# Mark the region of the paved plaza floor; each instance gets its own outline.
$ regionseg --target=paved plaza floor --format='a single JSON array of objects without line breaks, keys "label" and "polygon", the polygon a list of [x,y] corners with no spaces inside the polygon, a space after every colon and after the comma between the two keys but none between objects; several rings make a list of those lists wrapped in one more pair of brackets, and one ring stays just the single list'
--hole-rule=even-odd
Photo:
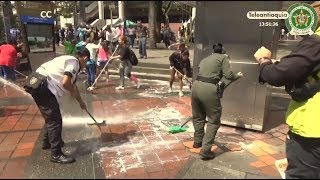
[{"label": "paved plaza floor", "polygon": [[41,150],[41,139],[44,120],[33,100],[28,96],[9,86],[0,88],[0,178],[160,178],[266,178],[281,178],[274,161],[285,158],[285,140],[288,127],[284,124],[280,124],[264,133],[222,125],[218,132],[215,144],[211,150],[217,153],[216,159],[208,161],[201,160],[198,154],[200,149],[192,148],[193,138],[193,128],[191,120],[187,125],[188,131],[175,134],[168,133],[169,126],[181,124],[186,118],[191,117],[190,94],[188,87],[184,87],[185,97],[178,97],[178,87],[174,87],[174,93],[167,93],[168,87],[168,82],[161,81],[141,80],[142,84],[140,89],[127,82],[125,91],[118,91],[114,89],[118,84],[118,77],[113,76],[111,82],[107,83],[103,79],[99,81],[97,90],[90,94],[84,90],[84,76],[78,83],[83,97],[94,117],[99,120],[104,119],[108,123],[101,127],[101,131],[95,126],[88,126],[87,122],[91,121],[90,117],[80,109],[79,105],[72,98],[64,97],[60,100],[63,117],[63,137],[65,143],[64,151],[75,156],[77,161],[72,164],[63,165],[51,163],[49,159],[50,151]]}]

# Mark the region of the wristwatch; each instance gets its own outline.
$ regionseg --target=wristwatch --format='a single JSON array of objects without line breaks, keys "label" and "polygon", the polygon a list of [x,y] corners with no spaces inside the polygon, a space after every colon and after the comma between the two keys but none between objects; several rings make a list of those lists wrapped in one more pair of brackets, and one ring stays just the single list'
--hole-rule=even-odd
[{"label": "wristwatch", "polygon": [[259,65],[260,65],[265,62],[271,61],[271,59],[266,57],[262,57],[264,58],[260,58],[259,61]]}]

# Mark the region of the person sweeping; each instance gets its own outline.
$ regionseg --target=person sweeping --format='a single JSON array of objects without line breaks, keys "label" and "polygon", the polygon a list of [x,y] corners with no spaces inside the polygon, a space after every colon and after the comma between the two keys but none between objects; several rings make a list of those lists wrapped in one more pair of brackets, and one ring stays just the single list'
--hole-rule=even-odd
[{"label": "person sweeping", "polygon": [[169,87],[169,93],[173,92],[172,89],[172,85],[175,79],[175,75],[177,72],[178,76],[178,79],[180,88],[179,95],[180,96],[182,97],[184,94],[182,90],[183,86],[183,82],[182,79],[186,79],[187,78],[192,77],[192,73],[191,68],[189,57],[189,52],[184,43],[180,44],[177,51],[171,54],[170,58],[169,56],[170,66],[170,71],[171,77]]}]

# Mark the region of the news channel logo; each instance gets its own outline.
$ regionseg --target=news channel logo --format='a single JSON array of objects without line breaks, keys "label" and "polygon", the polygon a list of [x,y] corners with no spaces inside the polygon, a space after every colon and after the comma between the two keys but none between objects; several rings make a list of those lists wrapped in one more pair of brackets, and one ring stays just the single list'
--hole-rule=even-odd
[{"label": "news channel logo", "polygon": [[313,7],[306,3],[296,3],[294,4],[288,8],[287,12],[289,13],[289,17],[285,20],[286,26],[288,29],[290,34],[293,35],[307,35],[307,34],[311,35],[315,32],[317,25],[318,21],[318,17],[317,13]]},{"label": "news channel logo", "polygon": [[287,11],[249,11],[247,14],[247,18],[250,19],[269,20],[269,22],[259,22],[259,24],[269,24],[267,23],[272,24],[272,22],[270,23],[270,20],[285,20],[285,23],[288,30],[291,35],[305,35],[309,34],[310,35],[314,33],[316,29],[318,21],[318,17],[317,13],[313,7],[306,3],[295,3],[289,7]]}]

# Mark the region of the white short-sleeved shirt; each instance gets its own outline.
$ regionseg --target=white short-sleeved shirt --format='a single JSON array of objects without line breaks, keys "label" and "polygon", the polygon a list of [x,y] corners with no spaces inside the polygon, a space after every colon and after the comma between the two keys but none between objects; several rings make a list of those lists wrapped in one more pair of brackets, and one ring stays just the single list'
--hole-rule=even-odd
[{"label": "white short-sleeved shirt", "polygon": [[87,50],[88,49],[90,53],[90,59],[96,62],[97,52],[96,52],[97,50],[100,46],[100,44],[97,44],[97,45],[93,43],[88,43],[86,46]]},{"label": "white short-sleeved shirt", "polygon": [[80,67],[79,61],[76,57],[68,55],[65,55],[54,58],[54,59],[43,64],[35,71],[37,72],[48,77],[48,89],[57,97],[61,96],[65,93],[70,93],[69,91],[64,88],[62,84],[65,73],[68,72],[72,74],[72,77],[71,82],[74,83],[76,82],[77,74],[79,73]]}]

